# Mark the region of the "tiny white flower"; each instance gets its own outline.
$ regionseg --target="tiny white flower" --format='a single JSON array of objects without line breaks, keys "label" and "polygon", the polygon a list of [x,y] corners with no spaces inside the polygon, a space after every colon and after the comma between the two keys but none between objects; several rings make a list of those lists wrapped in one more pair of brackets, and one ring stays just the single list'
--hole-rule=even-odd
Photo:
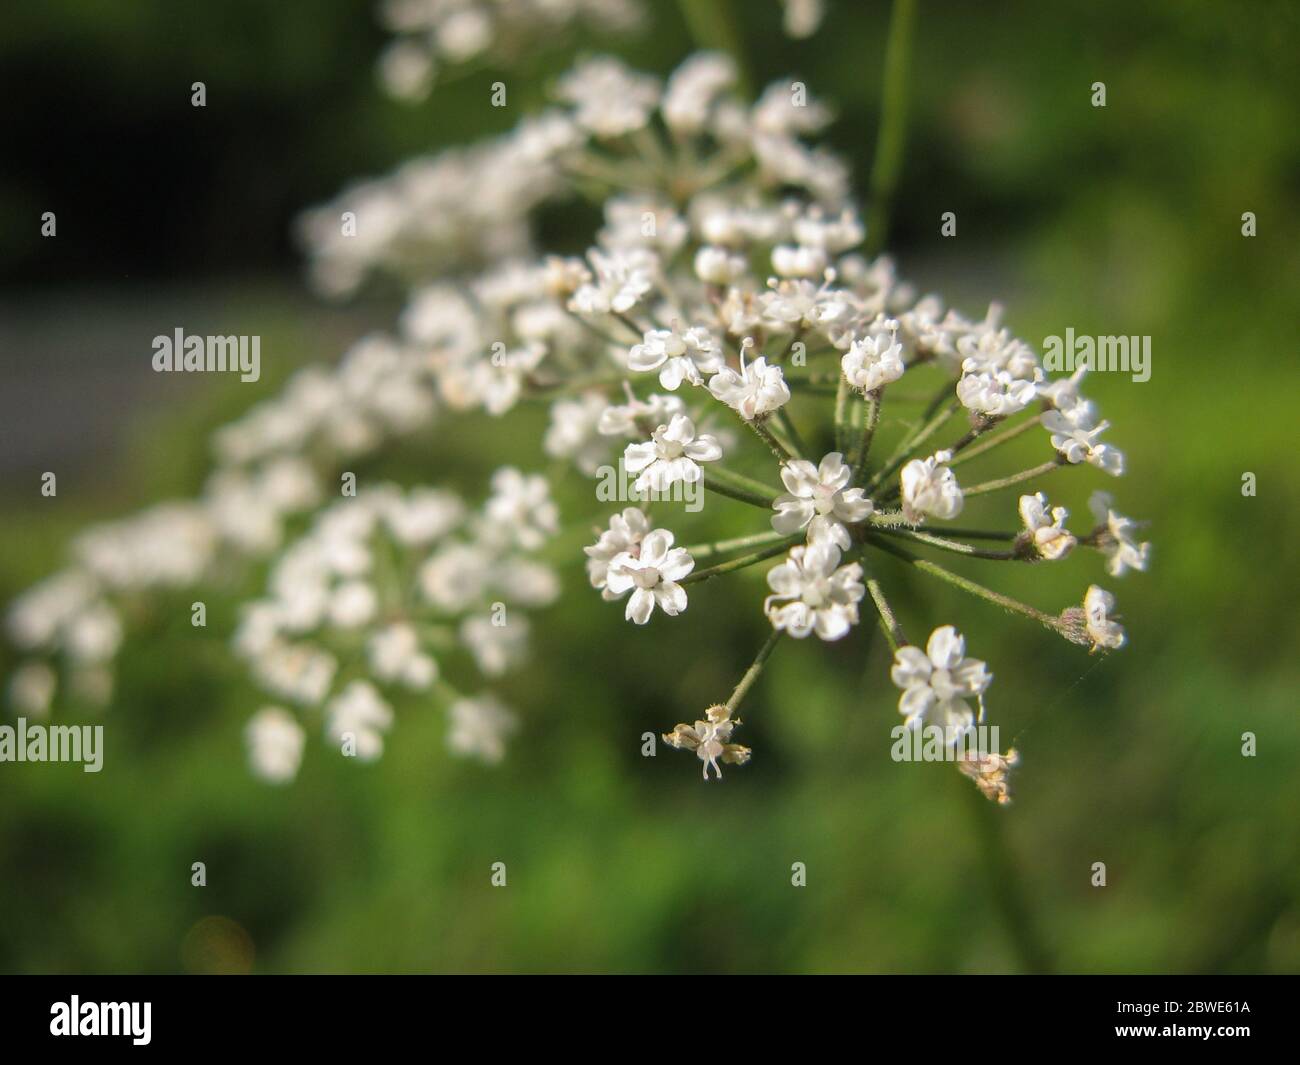
[{"label": "tiny white flower", "polygon": [[749,265],[743,256],[733,253],[722,247],[711,245],[705,245],[695,254],[694,269],[697,277],[706,284],[719,285],[730,285],[746,274]]},{"label": "tiny white flower", "polygon": [[898,380],[904,374],[904,365],[901,358],[902,346],[897,340],[897,322],[889,322],[890,330],[888,335],[882,333],[854,340],[848,352],[843,355],[841,361],[842,370],[851,386],[865,393],[877,390],[887,384]]},{"label": "tiny white flower", "polygon": [[514,543],[526,550],[535,550],[559,530],[559,511],[551,498],[549,485],[545,477],[538,474],[526,475],[512,467],[502,467],[494,473],[491,480],[492,495],[485,505],[484,512],[488,520],[499,531],[505,532]]},{"label": "tiny white flower", "polygon": [[611,516],[608,528],[601,532],[595,545],[583,549],[588,558],[586,566],[592,588],[601,589],[604,598],[611,600],[618,597],[607,588],[606,580],[611,560],[625,552],[639,557],[640,544],[650,529],[650,520],[644,512],[635,507],[629,507]]},{"label": "tiny white flower", "polygon": [[418,574],[419,585],[426,599],[443,612],[454,613],[467,609],[482,598],[492,579],[495,563],[493,556],[481,546],[454,542],[443,545],[425,561]]},{"label": "tiny white flower", "polygon": [[592,249],[588,254],[595,275],[575,291],[569,303],[570,308],[578,313],[590,316],[628,312],[653,288],[659,260],[654,253],[645,249],[616,250],[608,254]]},{"label": "tiny white flower", "polygon": [[791,83],[787,81],[777,81],[768,85],[752,109],[752,121],[757,130],[766,135],[781,135],[816,132],[830,120],[831,115],[826,106],[808,97],[796,102],[791,91]]},{"label": "tiny white flower", "polygon": [[[670,258],[680,249],[689,235],[689,225],[673,208],[653,199],[636,196],[618,196],[606,202],[604,209],[607,224],[598,235],[599,244],[610,249],[624,249],[641,247],[655,249]],[[646,226],[647,216],[653,220],[651,226]]]},{"label": "tiny white flower", "polygon": [[630,370],[641,372],[659,371],[660,385],[670,391],[676,391],[684,379],[697,386],[703,383],[703,374],[715,374],[726,365],[718,346],[705,327],[694,327],[681,332],[675,322],[671,329],[653,330],[645,332],[643,342],[632,347],[627,358]]},{"label": "tiny white flower", "polygon": [[983,695],[993,678],[983,661],[965,657],[965,640],[951,625],[938,628],[932,632],[924,652],[912,645],[900,647],[896,652],[891,674],[892,683],[904,691],[899,701],[899,710],[909,728],[918,728],[926,724],[941,728],[946,745],[951,746],[974,725],[976,718],[966,699]]},{"label": "tiny white flower", "polygon": [[439,671],[436,661],[421,650],[417,633],[409,624],[399,622],[390,625],[372,634],[366,646],[371,670],[376,678],[384,683],[400,684],[413,690],[426,690],[437,677]]},{"label": "tiny white flower", "polygon": [[758,356],[747,363],[742,349],[740,370],[724,367],[709,381],[708,388],[715,397],[737,411],[747,421],[780,408],[790,399],[791,394],[780,366],[768,366],[763,356]]},{"label": "tiny white flower", "polygon": [[794,238],[803,246],[820,248],[833,255],[839,255],[861,243],[865,236],[865,227],[854,209],[846,207],[836,215],[828,215],[819,207],[814,205],[805,209],[793,222]]},{"label": "tiny white flower", "polygon": [[1129,569],[1144,571],[1148,565],[1151,543],[1136,543],[1135,535],[1140,523],[1119,513],[1112,508],[1113,499],[1110,494],[1102,491],[1095,491],[1090,498],[1089,505],[1099,525],[1105,527],[1094,532],[1093,542],[1107,556],[1107,571],[1111,576],[1120,577]]},{"label": "tiny white flower", "polygon": [[477,615],[467,617],[461,624],[459,631],[460,639],[472,654],[480,671],[488,677],[499,677],[526,656],[529,632],[529,622],[517,612],[508,616],[504,624],[498,624],[494,618]]},{"label": "tiny white flower", "polygon": [[826,8],[824,0],[782,0],[783,12],[783,29],[786,35],[793,39],[802,39],[810,37],[816,32],[824,17]]},{"label": "tiny white flower", "polygon": [[252,663],[259,682],[276,695],[303,705],[317,705],[326,697],[339,663],[332,655],[308,643],[286,643],[277,641]]},{"label": "tiny white flower", "polygon": [[573,296],[578,290],[591,283],[593,276],[587,265],[581,258],[573,257],[548,256],[544,264],[543,283],[545,291],[554,297],[566,299]]},{"label": "tiny white flower", "polygon": [[93,664],[105,662],[115,655],[123,640],[123,628],[117,612],[103,600],[88,607],[67,624],[64,634],[64,647],[74,662],[81,664]]},{"label": "tiny white flower", "polygon": [[1116,649],[1122,647],[1126,639],[1123,627],[1110,617],[1116,604],[1114,596],[1098,586],[1092,584],[1085,593],[1084,608],[1087,634],[1092,641],[1094,651],[1099,648]]},{"label": "tiny white flower", "polygon": [[478,697],[457,699],[449,708],[450,724],[447,740],[449,749],[457,755],[476,758],[488,764],[497,764],[505,757],[505,738],[518,728],[518,720],[515,714],[491,695],[483,695]]},{"label": "tiny white flower", "polygon": [[375,616],[378,606],[378,598],[374,588],[368,583],[362,580],[349,580],[338,585],[330,594],[327,615],[331,624],[341,629],[354,629],[368,624]]},{"label": "tiny white flower", "polygon": [[704,131],[714,102],[719,95],[734,84],[736,77],[735,62],[723,52],[700,52],[686,59],[669,77],[664,91],[661,112],[666,125],[675,132],[681,134],[695,134]]},{"label": "tiny white flower", "polygon": [[722,454],[722,449],[716,438],[708,434],[696,434],[694,423],[687,416],[679,414],[674,416],[668,425],[661,425],[654,430],[651,441],[629,444],[625,450],[624,465],[629,472],[639,474],[634,487],[639,491],[652,490],[658,492],[665,490],[678,481],[694,484],[704,476],[699,463],[718,460]]},{"label": "tiny white flower", "polygon": [[391,726],[393,719],[392,708],[382,698],[372,684],[363,680],[354,680],[325,705],[326,733],[338,744],[343,745],[351,742],[351,750],[361,761],[373,761],[383,753],[384,734]]},{"label": "tiny white flower", "polygon": [[782,214],[776,209],[758,206],[738,205],[725,196],[705,193],[696,197],[692,204],[691,213],[695,220],[695,225],[705,246],[720,246],[734,250],[749,244],[771,244],[779,240],[784,227]]},{"label": "tiny white flower", "polygon": [[428,488],[413,488],[409,492],[384,499],[380,507],[382,519],[395,540],[404,547],[417,547],[429,545],[454,528],[463,519],[465,507],[461,500],[451,492]]},{"label": "tiny white flower", "polygon": [[553,568],[536,560],[521,556],[513,556],[498,560],[495,566],[495,584],[504,600],[522,607],[538,608],[550,605],[559,597],[561,588],[559,578]]},{"label": "tiny white flower", "polygon": [[734,728],[740,723],[731,719],[731,711],[724,705],[720,704],[708,708],[704,719],[695,721],[694,725],[678,724],[672,732],[663,735],[664,741],[674,748],[694,751],[703,763],[703,777],[707,781],[710,765],[714,769],[717,779],[721,779],[720,761],[730,764],[744,765],[752,755],[749,748],[729,742]]},{"label": "tiny white flower", "polygon": [[967,409],[993,417],[1005,417],[1025,409],[1036,397],[1035,381],[1015,377],[1007,370],[991,370],[977,371],[967,370],[958,382],[955,393]]},{"label": "tiny white flower", "polygon": [[652,394],[644,401],[638,400],[627,386],[628,404],[607,406],[602,412],[597,425],[598,432],[603,436],[644,437],[651,427],[667,424],[674,416],[685,413],[685,404],[680,397],[673,395]]},{"label": "tiny white flower", "polygon": [[18,713],[43,718],[48,715],[57,684],[56,674],[49,665],[41,661],[30,661],[17,668],[10,679],[8,691],[11,704]]},{"label": "tiny white flower", "polygon": [[905,465],[900,474],[902,506],[907,522],[919,524],[927,514],[945,520],[955,518],[964,506],[964,496],[952,470],[945,465],[952,457],[951,451],[942,450],[923,460],[915,459]]},{"label": "tiny white flower", "polygon": [[610,447],[599,428],[607,407],[606,397],[598,393],[589,393],[578,397],[558,400],[551,406],[550,423],[543,440],[543,449],[550,457],[571,459],[579,471],[589,476],[593,476],[607,459]]},{"label": "tiny white flower", "polygon": [[1104,420],[1096,424],[1090,412],[1073,417],[1059,410],[1044,412],[1041,424],[1049,431],[1052,445],[1070,464],[1077,464],[1084,461],[1113,476],[1121,476],[1124,471],[1124,457],[1122,452],[1112,446],[1098,442],[1098,437],[1110,424]]},{"label": "tiny white flower", "polygon": [[773,248],[771,258],[773,269],[778,276],[786,278],[811,278],[820,277],[828,265],[827,253],[820,248],[803,245],[783,244]]},{"label": "tiny white flower", "polygon": [[1025,343],[1011,336],[1007,329],[981,329],[956,340],[957,351],[963,358],[962,367],[965,373],[973,374],[1005,372],[1015,379],[1037,383],[1043,380],[1036,355]]},{"label": "tiny white flower", "polygon": [[579,125],[598,137],[609,139],[644,128],[660,99],[660,86],[656,78],[634,72],[613,57],[596,57],[580,63],[560,79],[557,88],[558,98],[575,106],[574,118]]},{"label": "tiny white flower", "polygon": [[827,538],[843,551],[847,551],[852,543],[846,525],[864,521],[874,511],[874,505],[861,487],[848,487],[852,472],[838,451],[825,455],[817,467],[807,460],[792,460],[781,468],[781,478],[788,491],[775,499],[773,505],[777,512],[771,519],[772,529],[787,536],[807,527],[809,543]]},{"label": "tiny white flower", "polygon": [[298,772],[305,743],[305,733],[292,714],[280,707],[268,706],[261,710],[249,720],[243,732],[251,770],[261,779],[275,784],[290,782]]},{"label": "tiny white flower", "polygon": [[415,102],[426,98],[431,87],[434,73],[433,58],[425,48],[408,39],[400,39],[386,47],[380,56],[378,73],[385,90],[396,99]]},{"label": "tiny white flower", "polygon": [[764,610],[774,627],[800,639],[814,633],[824,641],[841,639],[859,619],[857,605],[865,593],[865,586],[861,583],[862,569],[857,562],[840,567],[841,552],[835,544],[827,540],[792,548],[786,560],[768,572],[767,579],[773,594],[765,599]]},{"label": "tiny white flower", "polygon": [[607,590],[616,598],[631,591],[624,617],[641,626],[648,621],[656,605],[666,614],[673,617],[687,608],[687,593],[678,582],[694,569],[694,560],[684,548],[673,547],[673,534],[665,529],[656,529],[645,535],[636,554],[626,551],[614,557],[609,563],[606,578]]},{"label": "tiny white flower", "polygon": [[1058,560],[1066,556],[1077,543],[1076,538],[1063,527],[1069,511],[1062,507],[1049,508],[1047,496],[1041,492],[1034,495],[1022,495],[1019,500],[1019,513],[1039,555],[1048,560]]},{"label": "tiny white flower", "polygon": [[843,320],[849,312],[850,304],[848,294],[841,290],[832,288],[828,282],[820,286],[807,279],[789,279],[778,282],[760,297],[763,316],[769,320],[795,327],[828,327]]},{"label": "tiny white flower", "polygon": [[531,343],[494,353],[470,365],[464,384],[467,389],[466,398],[479,401],[487,413],[498,417],[513,408],[521,395],[526,378],[542,361],[546,354],[546,347],[539,343]]},{"label": "tiny white flower", "polygon": [[1038,383],[1037,390],[1040,396],[1058,409],[1066,409],[1084,401],[1077,388],[1089,369],[1085,364],[1079,366],[1070,377],[1053,380],[1044,380]]},{"label": "tiny white flower", "polygon": [[94,601],[97,594],[96,583],[89,575],[79,570],[68,569],[46,578],[23,593],[10,605],[6,619],[8,633],[19,647],[26,650],[48,647],[68,624]]}]

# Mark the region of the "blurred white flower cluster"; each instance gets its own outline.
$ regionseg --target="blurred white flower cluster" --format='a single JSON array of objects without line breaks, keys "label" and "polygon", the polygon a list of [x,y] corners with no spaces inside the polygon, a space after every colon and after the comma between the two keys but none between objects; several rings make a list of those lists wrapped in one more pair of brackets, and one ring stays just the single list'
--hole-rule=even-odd
[{"label": "blurred white flower cluster", "polygon": [[[550,604],[560,594],[557,574],[531,554],[557,529],[557,516],[543,480],[506,467],[493,478],[493,493],[479,512],[471,513],[459,497],[445,490],[382,485],[332,503],[317,514],[309,530],[282,553],[270,570],[267,596],[245,606],[233,640],[234,648],[269,695],[297,707],[322,709],[327,737],[346,753],[368,761],[380,756],[393,715],[386,692],[432,693],[450,714],[449,743],[455,751],[496,763],[504,754],[503,740],[516,718],[491,696],[468,697],[450,685],[439,663],[444,654],[468,657],[483,678],[497,678],[526,658],[530,630],[525,611]],[[292,715],[275,705],[255,716],[246,731],[252,764],[264,777],[279,778],[297,761],[286,756],[284,745]]]},{"label": "blurred white flower cluster", "polygon": [[531,50],[553,45],[568,32],[576,28],[603,33],[627,32],[639,26],[645,18],[641,0],[383,0],[378,10],[386,28],[397,35],[381,55],[379,66],[380,83],[394,98],[416,101],[426,98],[443,68],[462,70],[486,59],[498,64],[512,63]]},{"label": "blurred white flower cluster", "polygon": [[[752,105],[738,97],[734,64],[721,53],[699,53],[662,81],[605,56],[583,60],[555,86],[556,103],[499,138],[414,162],[309,214],[304,226],[317,278],[329,292],[347,293],[377,271],[410,285],[396,337],[365,340],[335,368],[302,370],[283,391],[216,435],[219,468],[199,502],[172,505],[83,537],[77,567],[30,592],[10,613],[10,631],[24,649],[69,657],[84,678],[112,657],[121,635],[110,592],[202,580],[229,548],[273,561],[266,596],[246,607],[234,643],[255,677],[280,703],[321,710],[326,735],[364,759],[379,755],[392,722],[391,691],[438,692],[450,715],[452,747],[494,762],[515,719],[490,695],[443,690],[443,656],[466,651],[482,676],[494,677],[522,658],[529,630],[521,613],[558,595],[558,579],[533,557],[560,528],[544,479],[500,470],[480,511],[436,488],[369,487],[320,509],[285,548],[285,518],[319,507],[343,462],[446,417],[479,413],[507,421],[522,403],[547,403],[550,425],[541,440],[519,443],[589,477],[617,464],[636,491],[586,550],[588,582],[637,626],[684,622],[693,585],[767,562],[768,595],[754,602],[772,633],[728,699],[664,737],[712,765],[747,762],[750,750],[729,743],[738,708],[780,638],[845,640],[868,611],[892,646],[900,712],[908,728],[938,727],[951,746],[975,727],[992,677],[951,625],[937,625],[921,650],[907,639],[881,580],[900,563],[1098,651],[1125,643],[1113,596],[1093,584],[1076,605],[1054,613],[1017,601],[934,560],[1056,563],[1086,546],[1100,552],[1112,577],[1147,568],[1150,548],[1104,492],[1093,494],[1094,528],[1069,531],[1069,512],[1031,484],[1068,468],[1122,475],[1125,457],[1100,435],[1109,427],[1073,378],[1049,380],[1032,348],[1003,326],[1000,306],[974,319],[900,281],[889,258],[869,256],[843,161],[809,142],[831,116],[798,80],[771,84]],[[555,256],[538,249],[530,218],[543,202],[581,196],[600,206],[602,221],[583,255]],[[719,539],[706,524],[686,541],[654,492],[699,485],[721,508],[750,508],[753,533]],[[296,716],[277,704],[259,713],[247,730],[255,767],[272,780],[293,775],[304,747]],[[989,797],[1005,802],[1015,753],[978,752],[961,766]],[[1029,466],[972,478],[964,467],[1000,454],[1028,455]],[[22,694],[33,704],[52,685],[28,672]],[[443,15],[493,5],[403,4]],[[979,509],[983,528],[946,524]],[[576,529],[589,515],[565,515]]]}]

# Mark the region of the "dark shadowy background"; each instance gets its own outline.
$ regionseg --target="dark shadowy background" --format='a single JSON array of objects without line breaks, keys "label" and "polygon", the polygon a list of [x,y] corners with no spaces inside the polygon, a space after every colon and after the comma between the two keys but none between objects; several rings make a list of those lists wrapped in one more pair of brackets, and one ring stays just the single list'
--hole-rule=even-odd
[{"label": "dark shadowy background", "polygon": [[[1025,755],[1015,806],[993,811],[947,766],[900,767],[887,758],[895,698],[880,643],[782,648],[744,715],[755,763],[704,789],[685,755],[640,759],[636,737],[694,715],[689,699],[727,686],[763,636],[757,574],[694,597],[684,623],[632,633],[568,571],[568,594],[539,628],[535,661],[509,692],[529,723],[500,771],[457,763],[443,754],[443,721],[418,704],[405,707],[383,761],[361,768],[312,748],[294,788],[270,790],[245,773],[238,734],[261,699],[217,648],[195,649],[184,603],[152,619],[124,654],[105,772],[92,778],[73,766],[0,766],[0,962],[4,970],[469,970],[1300,971],[1300,812],[1294,457],[1298,45],[1293,3],[1057,3],[921,3],[912,75],[913,117],[890,245],[903,273],[973,314],[1003,299],[1011,326],[1033,344],[1061,332],[1152,336],[1153,376],[1145,385],[1098,374],[1090,384],[1131,464],[1128,478],[1062,490],[1082,528],[1091,487],[1115,490],[1121,511],[1151,521],[1153,570],[1113,582],[1093,559],[1017,573],[998,587],[1055,610],[1094,580],[1117,592],[1132,646],[1099,662],[1014,620],[883,567],[913,633],[951,620],[996,673],[990,708]],[[578,50],[602,45],[662,74],[694,48],[676,5],[654,2],[648,35],[605,42],[581,40],[445,85],[415,108],[386,100],[372,70],[385,37],[366,2],[50,1],[7,9],[0,63],[0,601],[52,570],[76,528],[199,487],[209,432],[307,361],[336,358],[356,335],[393,322],[398,296],[376,285],[345,306],[324,305],[306,291],[290,227],[296,211],[410,155],[508,128]],[[742,47],[756,83],[796,73],[839,112],[829,137],[866,180],[877,123],[887,4],[835,2],[820,34],[798,43],[781,36],[776,0],[735,4]],[[264,379],[257,385],[161,380],[149,370],[150,338],[183,322],[187,331],[262,334]],[[391,451],[380,472],[413,481],[449,471],[470,483],[498,461],[530,462],[483,420]],[[489,83],[504,74],[519,90],[505,114],[486,106]],[[562,212],[545,221],[560,245],[585,239]],[[38,495],[44,469],[61,471],[56,501]],[[488,867],[509,863],[510,888],[489,890]],[[591,505],[583,484],[562,488],[577,514]],[[43,210],[58,213],[58,239],[38,236]],[[188,886],[193,860],[208,863],[209,887]],[[808,888],[789,886],[794,860],[808,863]],[[939,236],[941,212],[957,212],[957,238]],[[190,84],[207,83],[208,107],[190,107]],[[1257,213],[1259,236],[1241,236],[1241,212]],[[1092,82],[1106,82],[1108,107],[1089,105]],[[1089,886],[1093,862],[1107,862],[1108,886]],[[1242,472],[1258,475],[1258,496],[1241,496]],[[1257,734],[1258,756],[1240,756],[1244,731]],[[225,621],[248,590],[229,589]]]}]

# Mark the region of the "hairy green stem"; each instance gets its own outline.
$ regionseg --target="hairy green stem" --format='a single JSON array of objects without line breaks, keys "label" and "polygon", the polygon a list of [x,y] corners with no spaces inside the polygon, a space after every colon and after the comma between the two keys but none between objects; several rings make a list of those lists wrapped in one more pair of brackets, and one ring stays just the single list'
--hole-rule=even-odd
[{"label": "hairy green stem", "polygon": [[914,452],[953,416],[960,407],[960,401],[956,401],[944,408],[916,432],[904,439],[884,467],[876,473],[867,486],[868,495],[877,490],[912,456]]},{"label": "hairy green stem", "polygon": [[833,428],[835,449],[842,454],[846,451],[846,432],[848,409],[851,391],[847,378],[841,372],[836,390],[836,395],[833,420]]},{"label": "hairy green stem", "polygon": [[771,531],[748,536],[688,546],[686,550],[697,560],[748,548],[764,546],[790,539],[786,534]]},{"label": "hairy green stem", "polygon": [[721,481],[714,476],[706,472],[703,479],[704,487],[708,490],[720,495],[767,510],[771,510],[771,503],[762,496],[750,491]]},{"label": "hairy green stem", "polygon": [[774,629],[760,649],[753,662],[739,681],[725,704],[728,710],[734,713],[760,674],[767,660],[772,653],[783,634],[783,630]]},{"label": "hairy green stem", "polygon": [[899,537],[936,547],[951,552],[977,558],[993,560],[1032,560],[1032,556],[1026,556],[1015,550],[996,551],[982,548],[918,530],[880,526],[878,531],[887,535]]},{"label": "hairy green stem", "polygon": [[948,465],[954,467],[978,456],[1014,438],[1039,424],[1041,420],[1041,415],[1037,415],[1028,420],[989,437],[978,445],[964,450],[960,455],[955,457]]},{"label": "hairy green stem", "polygon": [[874,578],[867,578],[866,584],[879,618],[880,627],[893,651],[897,652],[899,647],[906,644],[907,640],[892,608],[885,597],[878,581]]},{"label": "hairy green stem", "polygon": [[785,553],[791,545],[803,539],[803,534],[783,538],[784,539],[763,549],[708,567],[691,572],[677,582],[684,585],[701,582],[731,572],[746,568],[776,555]]},{"label": "hairy green stem", "polygon": [[863,430],[856,453],[851,463],[854,483],[860,484],[865,481],[866,463],[879,422],[881,406],[884,391],[884,387],[865,394],[865,418]]},{"label": "hairy green stem", "polygon": [[803,458],[807,453],[807,449],[797,428],[783,406],[776,411],[774,417],[781,428],[789,449],[795,458]]},{"label": "hairy green stem", "polygon": [[764,483],[714,464],[704,467],[705,487],[717,489],[729,488],[738,491],[742,491],[755,498],[761,506],[770,509],[779,492]]},{"label": "hairy green stem", "polygon": [[968,497],[996,491],[1019,484],[1050,472],[1063,464],[1062,460],[1058,457],[1035,467],[1001,478],[963,489],[963,494]]},{"label": "hairy green stem", "polygon": [[794,457],[786,447],[772,432],[767,426],[763,415],[747,421],[741,415],[741,420],[765,443],[780,463],[784,464]]},{"label": "hairy green stem", "polygon": [[928,560],[920,558],[890,542],[887,538],[874,533],[868,533],[867,540],[870,544],[909,563],[919,570],[936,577],[970,594],[990,602],[1010,612],[1018,613],[1034,620],[1051,630],[1069,639],[1058,617],[1048,614],[1029,605],[1004,595],[950,571]]}]

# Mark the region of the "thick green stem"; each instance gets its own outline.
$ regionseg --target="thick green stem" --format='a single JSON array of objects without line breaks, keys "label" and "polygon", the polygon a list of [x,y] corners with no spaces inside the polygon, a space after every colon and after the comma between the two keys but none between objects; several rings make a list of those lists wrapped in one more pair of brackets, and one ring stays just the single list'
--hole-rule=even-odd
[{"label": "thick green stem", "polygon": [[713,465],[704,468],[704,484],[706,488],[739,500],[752,503],[765,509],[771,509],[774,501],[779,493],[765,484],[729,470]]},{"label": "thick green stem", "polygon": [[1021,886],[1022,881],[1005,838],[1002,810],[982,797],[977,790],[963,784],[964,800],[971,812],[981,860],[976,863],[986,880],[990,895],[1003,921],[1008,936],[1026,973],[1041,974],[1050,973],[1053,968],[1049,952],[1044,943],[1028,896]]},{"label": "thick green stem", "polygon": [[720,495],[767,510],[771,510],[771,503],[755,493],[725,483],[706,473],[703,480],[705,488]]},{"label": "thick green stem", "polygon": [[867,251],[873,257],[886,247],[890,214],[902,167],[907,125],[909,69],[916,15],[916,0],[895,0],[892,11],[883,64],[884,74],[881,105],[882,111],[871,175],[872,209],[867,234]]}]

